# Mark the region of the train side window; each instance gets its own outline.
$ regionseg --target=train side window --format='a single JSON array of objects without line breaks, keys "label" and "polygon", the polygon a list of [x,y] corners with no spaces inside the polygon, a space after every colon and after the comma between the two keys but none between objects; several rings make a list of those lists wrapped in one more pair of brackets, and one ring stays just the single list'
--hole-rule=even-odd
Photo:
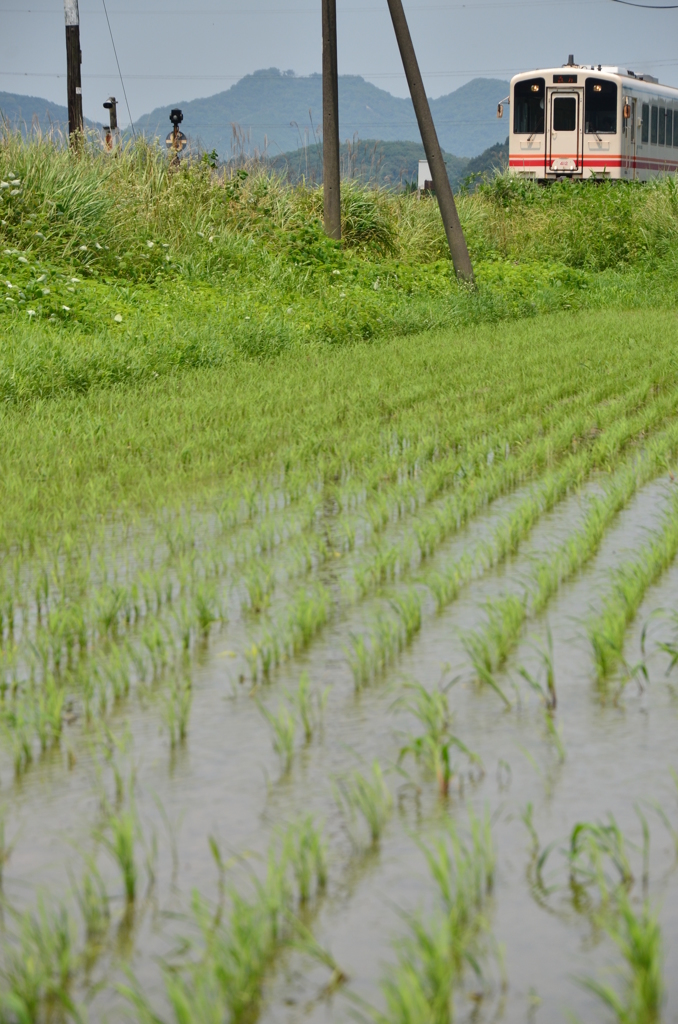
[{"label": "train side window", "polygon": [[587,78],[585,88],[585,130],[587,134],[613,134],[617,132],[617,118],[618,86],[613,82],[592,78]]},{"label": "train side window", "polygon": [[666,111],[664,107],[659,107],[658,128],[658,141],[659,145],[665,145],[666,139]]},{"label": "train side window", "polygon": [[656,145],[658,141],[658,107],[653,105],[651,109],[651,123],[650,140],[651,144]]},{"label": "train side window", "polygon": [[666,114],[666,146],[672,146],[673,142],[673,113],[671,109],[667,109]]},{"label": "train side window", "polygon": [[531,135],[544,133],[545,78],[536,78],[530,80],[518,82],[514,88],[514,121],[513,128],[514,134],[524,134]]},{"label": "train side window", "polygon": [[648,143],[649,139],[649,132],[650,110],[649,104],[642,104],[642,130],[641,141],[644,143]]},{"label": "train side window", "polygon": [[673,146],[678,148],[678,110],[673,111]]}]

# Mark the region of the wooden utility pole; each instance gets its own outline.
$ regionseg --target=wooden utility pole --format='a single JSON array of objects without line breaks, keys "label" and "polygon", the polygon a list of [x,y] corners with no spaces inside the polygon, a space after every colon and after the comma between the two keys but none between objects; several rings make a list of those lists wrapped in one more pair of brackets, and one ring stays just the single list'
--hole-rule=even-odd
[{"label": "wooden utility pole", "polygon": [[322,0],[323,68],[323,160],[324,212],[325,230],[328,236],[337,240],[341,239],[340,155],[339,126],[338,77],[337,34],[336,0]]},{"label": "wooden utility pole", "polygon": [[84,128],[81,79],[81,68],[82,58],[80,40],[80,30],[78,0],[64,0],[66,35],[67,65],[67,84],[69,127],[69,139],[72,146],[77,145]]},{"label": "wooden utility pole", "polygon": [[473,269],[458,214],[438,138],[404,10],[402,0],[388,0],[389,7],[413,104],[442,217],[457,278],[473,283]]}]

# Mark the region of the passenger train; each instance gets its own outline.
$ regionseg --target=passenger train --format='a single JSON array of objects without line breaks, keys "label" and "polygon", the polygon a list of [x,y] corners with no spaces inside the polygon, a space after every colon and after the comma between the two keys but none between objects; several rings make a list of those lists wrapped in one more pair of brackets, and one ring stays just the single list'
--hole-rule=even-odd
[{"label": "passenger train", "polygon": [[512,80],[510,96],[499,105],[498,116],[503,116],[503,103],[510,103],[509,165],[510,173],[543,182],[562,178],[644,180],[678,172],[678,89],[661,85],[655,77],[616,67],[576,65],[571,55],[565,66],[517,74]]}]

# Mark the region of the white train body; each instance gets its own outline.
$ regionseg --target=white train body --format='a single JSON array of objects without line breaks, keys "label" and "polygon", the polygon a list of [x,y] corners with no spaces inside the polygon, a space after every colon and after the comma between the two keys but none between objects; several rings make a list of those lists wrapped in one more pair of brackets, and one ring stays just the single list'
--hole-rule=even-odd
[{"label": "white train body", "polygon": [[661,85],[653,78],[616,67],[575,65],[571,57],[568,65],[518,74],[512,79],[510,98],[509,168],[511,172],[522,177],[538,180],[555,180],[559,178],[645,180],[678,172],[678,89]]}]

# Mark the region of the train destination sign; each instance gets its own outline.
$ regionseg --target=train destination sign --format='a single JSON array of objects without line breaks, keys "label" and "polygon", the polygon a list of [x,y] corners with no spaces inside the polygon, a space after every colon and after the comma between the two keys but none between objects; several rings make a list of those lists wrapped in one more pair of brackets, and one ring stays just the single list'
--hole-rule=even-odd
[{"label": "train destination sign", "polygon": [[577,84],[578,78],[577,74],[558,74],[553,76],[553,80],[554,84]]}]

